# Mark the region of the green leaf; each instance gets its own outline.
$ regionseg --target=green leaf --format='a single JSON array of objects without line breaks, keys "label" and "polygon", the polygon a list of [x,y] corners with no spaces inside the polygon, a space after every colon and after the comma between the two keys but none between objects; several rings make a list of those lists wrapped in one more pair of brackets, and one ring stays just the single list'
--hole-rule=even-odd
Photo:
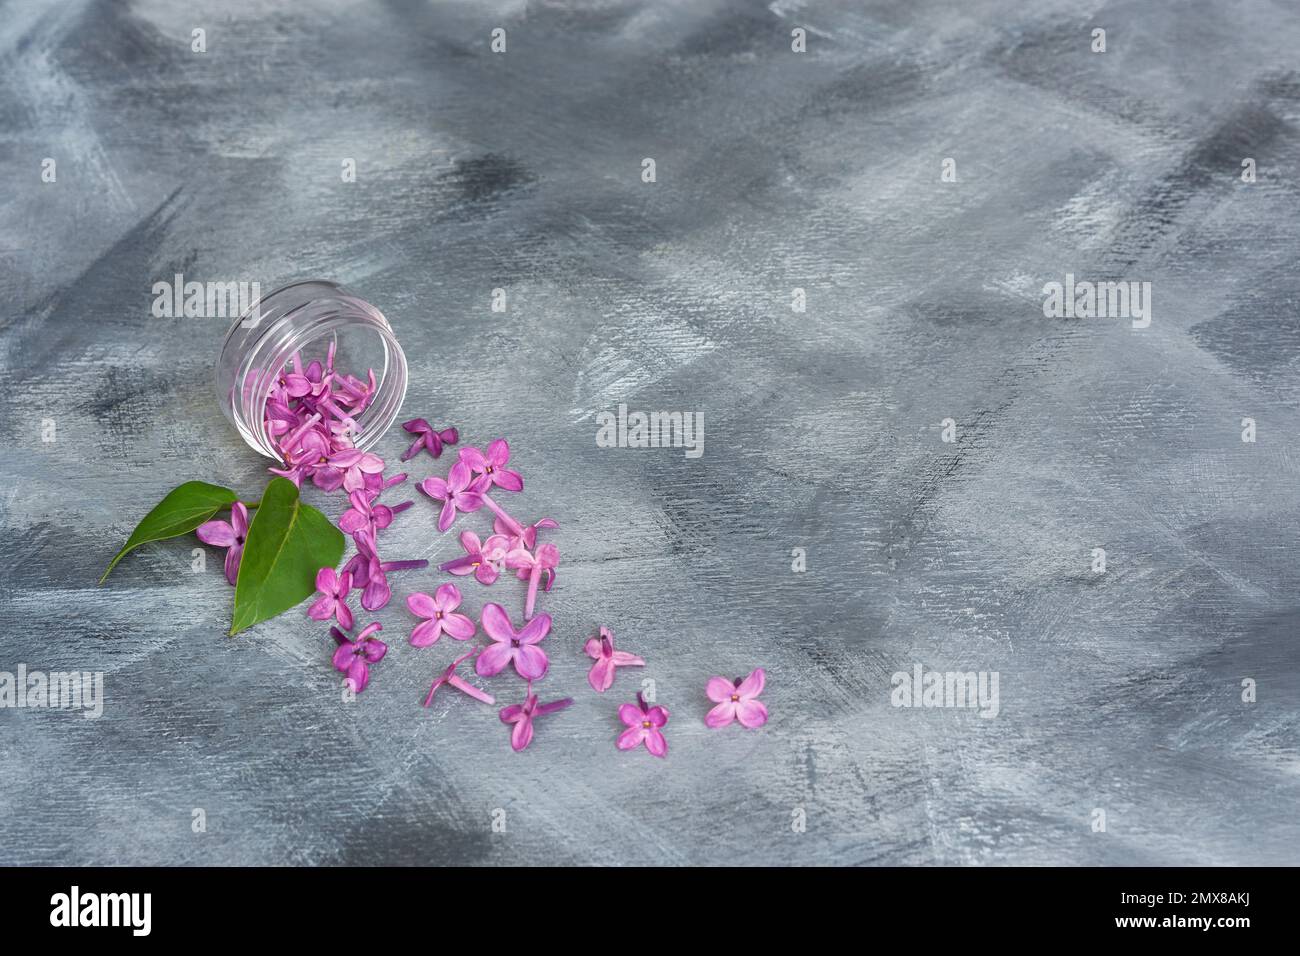
[{"label": "green leaf", "polygon": [[101,585],[119,561],[129,552],[145,543],[167,539],[191,532],[210,519],[221,509],[230,505],[237,499],[235,492],[226,488],[198,481],[190,481],[181,485],[169,493],[142,519],[124,545],[111,561],[100,580]]},{"label": "green leaf", "polygon": [[344,547],[344,535],[323,513],[299,500],[298,488],[289,480],[278,476],[269,483],[248,531],[237,580],[231,635],[290,609],[315,592],[315,576],[322,566],[336,567],[341,558]]}]

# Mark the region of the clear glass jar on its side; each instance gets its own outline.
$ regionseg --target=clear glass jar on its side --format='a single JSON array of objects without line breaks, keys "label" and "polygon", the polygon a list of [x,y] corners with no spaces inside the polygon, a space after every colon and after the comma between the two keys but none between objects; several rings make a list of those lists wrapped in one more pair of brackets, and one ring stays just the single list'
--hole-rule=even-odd
[{"label": "clear glass jar on its side", "polygon": [[284,461],[266,427],[265,408],[272,389],[283,369],[299,354],[304,362],[324,361],[331,342],[335,345],[335,369],[364,380],[370,368],[376,373],[376,393],[367,407],[356,416],[357,428],[352,441],[362,451],[372,446],[397,419],[407,388],[407,361],[387,319],[377,308],[336,283],[325,280],[304,280],[280,287],[252,304],[232,325],[222,345],[215,368],[216,390],[224,413],[252,449],[279,462]]}]

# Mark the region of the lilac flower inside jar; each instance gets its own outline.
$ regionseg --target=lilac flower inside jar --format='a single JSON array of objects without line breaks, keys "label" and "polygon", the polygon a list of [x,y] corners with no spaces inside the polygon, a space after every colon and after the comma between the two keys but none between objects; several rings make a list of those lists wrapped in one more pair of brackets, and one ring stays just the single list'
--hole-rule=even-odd
[{"label": "lilac flower inside jar", "polygon": [[406,359],[387,319],[377,308],[336,283],[325,280],[305,280],[285,285],[262,297],[234,322],[225,338],[215,368],[216,391],[224,413],[252,449],[283,464],[285,459],[267,424],[267,401],[290,369],[298,373],[309,363],[326,361],[328,355],[338,372],[365,378],[373,370],[374,384],[364,408],[357,412],[349,439],[362,452],[375,444],[398,417],[408,384]]}]

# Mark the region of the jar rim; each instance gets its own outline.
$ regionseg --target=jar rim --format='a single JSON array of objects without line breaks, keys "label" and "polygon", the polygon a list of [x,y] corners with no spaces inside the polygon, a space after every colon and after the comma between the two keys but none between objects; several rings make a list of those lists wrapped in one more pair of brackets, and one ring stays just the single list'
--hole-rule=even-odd
[{"label": "jar rim", "polygon": [[[268,293],[260,295],[232,322],[222,342],[219,354],[223,354],[240,328],[255,328],[261,323],[260,312],[263,303],[295,287],[314,284],[328,286],[349,296],[353,295],[338,283],[331,280],[302,278],[290,281],[277,287]],[[252,326],[245,325],[248,319],[254,315],[259,316]]]}]

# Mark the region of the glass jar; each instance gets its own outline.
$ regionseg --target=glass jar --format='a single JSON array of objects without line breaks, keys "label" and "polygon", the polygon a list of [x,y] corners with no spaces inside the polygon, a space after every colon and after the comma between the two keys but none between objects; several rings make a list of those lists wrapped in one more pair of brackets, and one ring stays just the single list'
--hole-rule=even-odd
[{"label": "glass jar", "polygon": [[327,280],[302,280],[281,287],[257,300],[233,323],[223,342],[215,368],[216,389],[223,412],[251,448],[263,455],[284,462],[266,427],[265,408],[271,391],[282,370],[299,354],[303,362],[324,361],[330,344],[335,345],[335,370],[365,380],[370,368],[376,373],[375,397],[356,418],[357,429],[351,440],[358,449],[367,450],[387,431],[399,413],[407,387],[407,362],[389,323],[378,309],[338,284]]}]

